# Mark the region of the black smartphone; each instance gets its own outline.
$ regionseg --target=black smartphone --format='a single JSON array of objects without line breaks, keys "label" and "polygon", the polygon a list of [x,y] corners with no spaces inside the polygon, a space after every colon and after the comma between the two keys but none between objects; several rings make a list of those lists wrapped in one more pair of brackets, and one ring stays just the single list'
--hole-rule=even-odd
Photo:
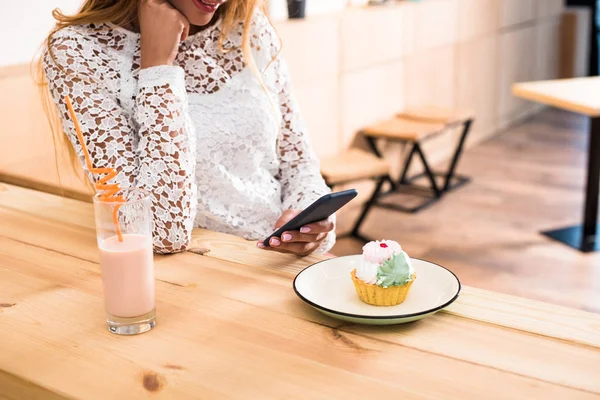
[{"label": "black smartphone", "polygon": [[327,219],[329,217],[357,196],[358,192],[354,189],[327,194],[318,199],[295,217],[273,233],[262,242],[268,248],[270,239],[274,237],[280,238],[284,231],[298,230],[305,225]]}]

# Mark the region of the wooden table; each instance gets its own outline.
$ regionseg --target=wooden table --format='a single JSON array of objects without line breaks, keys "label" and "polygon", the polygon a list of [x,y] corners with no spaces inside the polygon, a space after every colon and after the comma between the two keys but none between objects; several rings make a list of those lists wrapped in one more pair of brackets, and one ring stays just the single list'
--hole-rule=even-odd
[{"label": "wooden table", "polygon": [[521,83],[513,85],[513,93],[517,96],[532,101],[588,116],[591,120],[588,156],[587,179],[583,223],[578,225],[542,232],[546,236],[566,244],[583,252],[600,251],[600,235],[598,231],[598,213],[600,189],[600,77],[580,78]]},{"label": "wooden table", "polygon": [[157,294],[157,327],[149,333],[131,337],[117,337],[105,329],[99,266],[90,204],[0,183],[0,399],[210,398],[269,399],[399,399],[425,398],[436,399],[600,399],[600,315],[465,287],[459,299],[446,310],[416,323],[389,327],[349,325],[320,314],[301,302],[290,287],[295,273],[318,258],[302,259],[259,250],[253,243],[227,235],[198,230],[194,235],[194,246],[210,250],[204,255],[189,253],[156,258]]}]

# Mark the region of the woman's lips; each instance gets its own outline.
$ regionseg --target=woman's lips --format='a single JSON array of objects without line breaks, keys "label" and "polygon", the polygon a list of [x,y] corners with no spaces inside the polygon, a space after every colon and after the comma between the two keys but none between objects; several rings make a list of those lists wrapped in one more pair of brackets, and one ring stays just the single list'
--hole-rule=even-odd
[{"label": "woman's lips", "polygon": [[206,13],[213,13],[217,10],[221,3],[222,2],[212,2],[201,0],[193,0],[193,2],[196,6],[198,8],[202,11]]}]

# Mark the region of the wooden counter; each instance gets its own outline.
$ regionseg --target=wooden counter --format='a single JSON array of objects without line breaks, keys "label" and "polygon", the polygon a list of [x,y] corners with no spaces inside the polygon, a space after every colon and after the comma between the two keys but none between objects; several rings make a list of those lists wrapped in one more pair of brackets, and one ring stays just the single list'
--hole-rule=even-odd
[{"label": "wooden counter", "polygon": [[90,204],[0,183],[0,399],[204,398],[305,399],[403,398],[460,399],[552,398],[581,399],[600,398],[600,316],[575,310],[465,287],[459,299],[449,309],[416,323],[390,327],[348,325],[321,315],[298,300],[291,287],[293,275],[319,257],[301,259],[259,250],[253,244],[235,237],[199,230],[194,235],[195,246],[209,250],[204,256],[188,253],[156,258],[157,294],[157,327],[149,333],[132,337],[116,337],[105,330],[100,273]]}]

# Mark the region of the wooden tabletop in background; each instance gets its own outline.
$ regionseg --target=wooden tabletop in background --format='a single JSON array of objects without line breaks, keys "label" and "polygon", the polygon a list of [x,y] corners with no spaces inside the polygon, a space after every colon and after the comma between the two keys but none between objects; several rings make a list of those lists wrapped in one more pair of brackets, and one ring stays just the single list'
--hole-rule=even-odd
[{"label": "wooden tabletop in background", "polygon": [[513,95],[524,99],[592,117],[596,117],[600,116],[600,77],[586,77],[582,78],[560,79],[553,80],[518,83],[513,85]]},{"label": "wooden tabletop in background", "polygon": [[538,398],[583,399],[600,397],[600,315],[465,287],[459,299],[447,309],[416,323],[387,327],[351,325],[325,317],[298,300],[291,287],[294,275],[319,257],[301,259],[257,249],[253,242],[222,234],[199,230],[194,233],[195,248],[209,250],[205,255],[189,253],[156,257],[157,297],[157,327],[149,333],[132,337],[118,337],[105,330],[101,283],[91,205],[0,183],[0,398],[80,399],[133,398],[348,399],[387,398],[476,399]]}]

